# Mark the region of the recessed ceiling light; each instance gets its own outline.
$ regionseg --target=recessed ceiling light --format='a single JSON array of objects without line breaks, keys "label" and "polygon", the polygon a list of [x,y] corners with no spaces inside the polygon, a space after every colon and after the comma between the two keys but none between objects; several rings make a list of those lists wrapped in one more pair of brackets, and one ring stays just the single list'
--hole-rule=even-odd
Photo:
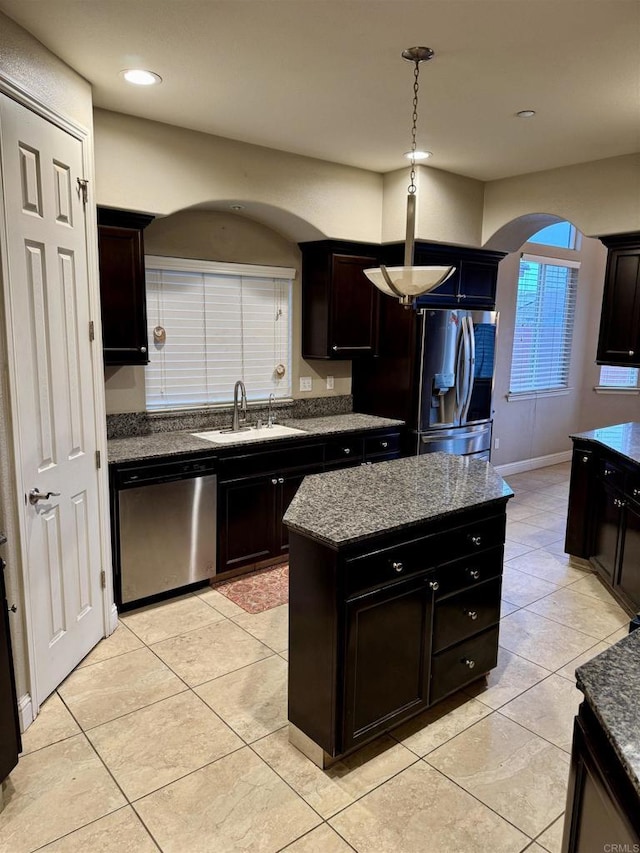
[{"label": "recessed ceiling light", "polygon": [[128,83],[141,86],[149,86],[158,84],[162,82],[162,78],[157,74],[148,70],[138,69],[128,69],[120,72],[121,74]]},{"label": "recessed ceiling light", "polygon": [[522,118],[530,118],[535,116],[537,111],[529,109],[524,109],[526,110],[517,111],[516,116]]},{"label": "recessed ceiling light", "polygon": [[410,160],[413,158],[416,161],[420,161],[428,159],[432,156],[432,152],[420,150],[416,150],[415,152],[405,152],[404,157]]},{"label": "recessed ceiling light", "polygon": [[244,205],[236,203],[230,205],[230,209],[235,212],[237,212],[241,211],[245,209]]}]

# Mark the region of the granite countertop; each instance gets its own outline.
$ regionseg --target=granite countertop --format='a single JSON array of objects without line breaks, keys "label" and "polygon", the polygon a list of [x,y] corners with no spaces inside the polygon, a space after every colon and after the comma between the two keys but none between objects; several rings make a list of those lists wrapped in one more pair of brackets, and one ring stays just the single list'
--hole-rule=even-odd
[{"label": "granite countertop", "polygon": [[595,442],[617,453],[633,463],[640,464],[640,423],[630,422],[579,433],[571,434],[570,438]]},{"label": "granite countertop", "polygon": [[[204,453],[215,454],[226,450],[249,445],[254,446],[262,442],[276,446],[295,440],[303,439],[305,435],[295,434],[274,439],[265,439],[263,431],[255,430],[251,441],[228,442],[223,445],[214,443],[194,436],[191,432],[202,432],[206,429],[188,431],[157,432],[148,435],[108,440],[108,462],[113,463],[127,462],[190,453]],[[361,414],[348,414],[299,419],[288,419],[277,422],[285,426],[290,426],[302,430],[310,436],[320,436],[350,432],[404,426],[403,421]]]},{"label": "granite countertop", "polygon": [[604,732],[619,757],[636,792],[640,795],[640,677],[640,628],[629,635],[576,670],[577,687],[583,692],[586,701],[603,727]]},{"label": "granite countertop", "polygon": [[440,453],[434,453],[416,457],[409,457],[367,466],[308,476],[304,480],[284,517],[284,521],[290,529],[309,536],[332,547],[339,547],[366,539],[381,533],[401,529],[464,509],[512,497],[513,492],[490,464],[480,460]]}]

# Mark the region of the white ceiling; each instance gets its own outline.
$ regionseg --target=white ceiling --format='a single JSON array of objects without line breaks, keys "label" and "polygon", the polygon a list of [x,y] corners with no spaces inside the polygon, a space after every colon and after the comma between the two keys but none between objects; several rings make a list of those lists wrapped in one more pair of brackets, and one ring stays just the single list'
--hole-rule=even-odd
[{"label": "white ceiling", "polygon": [[[399,57],[403,49],[417,44],[433,47],[437,57],[421,69],[419,145],[434,151],[430,166],[484,180],[488,180],[640,151],[640,2],[636,0],[0,0],[0,8],[92,83],[96,106],[265,146],[382,172],[406,166],[401,154],[409,148],[413,68]],[[163,84],[149,89],[130,87],[117,73],[127,67],[145,67],[162,75]],[[527,107],[538,111],[534,119],[516,119],[514,113]]]}]

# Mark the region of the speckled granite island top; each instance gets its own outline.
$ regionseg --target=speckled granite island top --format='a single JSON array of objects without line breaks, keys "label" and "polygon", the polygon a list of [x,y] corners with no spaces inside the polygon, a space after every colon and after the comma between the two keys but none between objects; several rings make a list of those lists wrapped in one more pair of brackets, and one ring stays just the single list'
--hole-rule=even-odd
[{"label": "speckled granite island top", "polygon": [[[221,445],[193,436],[192,432],[206,431],[204,429],[185,431],[161,432],[126,438],[111,439],[108,443],[108,461],[112,463],[127,462],[190,453],[207,452],[214,455],[221,452],[238,447],[253,446],[262,442],[281,447],[283,443],[306,438],[302,433],[275,439],[265,439],[265,427],[256,431],[253,440]],[[379,429],[404,426],[403,421],[361,414],[348,414],[299,419],[288,419],[281,421],[282,425],[296,428],[313,437],[358,431]]]},{"label": "speckled granite island top", "polygon": [[640,796],[640,630],[636,630],[610,648],[576,670],[577,687],[584,693],[586,701],[601,724],[606,735],[620,759],[636,791]]},{"label": "speckled granite island top", "polygon": [[511,497],[513,492],[491,465],[480,460],[440,453],[433,453],[417,457],[409,457],[373,465],[308,476],[302,483],[283,519],[289,528],[333,547],[344,546],[382,533],[401,529],[464,509]]},{"label": "speckled granite island top", "polygon": [[572,439],[594,442],[617,453],[626,459],[636,464],[640,464],[640,423],[630,422],[570,435]]}]

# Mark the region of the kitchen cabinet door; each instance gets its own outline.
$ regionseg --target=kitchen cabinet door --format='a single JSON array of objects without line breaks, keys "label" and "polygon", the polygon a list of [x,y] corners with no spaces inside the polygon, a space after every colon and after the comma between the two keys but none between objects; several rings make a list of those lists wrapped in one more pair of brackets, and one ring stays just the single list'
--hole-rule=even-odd
[{"label": "kitchen cabinet door", "polygon": [[597,565],[604,574],[611,585],[614,580],[616,563],[618,552],[618,544],[621,521],[621,509],[622,505],[621,494],[598,480],[596,484],[595,517],[594,545],[593,558]]},{"label": "kitchen cabinet door", "polygon": [[613,237],[602,240],[609,247],[596,363],[626,366],[640,366],[640,235],[622,235],[618,238]]},{"label": "kitchen cabinet door", "polygon": [[621,552],[619,575],[617,579],[617,590],[630,604],[634,611],[640,610],[640,507],[626,500],[624,516],[624,528]]},{"label": "kitchen cabinet door", "polygon": [[569,503],[565,541],[565,551],[569,554],[582,558],[590,558],[592,551],[592,540],[593,526],[592,521],[593,487],[595,480],[596,457],[591,449],[575,446],[572,457]]},{"label": "kitchen cabinet door", "polygon": [[433,595],[426,577],[422,577],[389,586],[346,602],[346,638],[344,726],[342,751],[370,738],[378,730],[383,731],[427,705],[428,697],[432,601]]},{"label": "kitchen cabinet door", "polygon": [[282,523],[282,519],[295,495],[304,477],[310,474],[322,472],[322,466],[316,468],[307,470],[302,473],[278,475],[278,488],[276,500],[276,518],[274,551],[278,554],[287,554],[289,550],[289,543],[288,528]]},{"label": "kitchen cabinet door", "polygon": [[98,228],[101,306],[104,365],[148,364],[148,350],[144,258],[143,229],[153,218],[123,211],[98,209]]},{"label": "kitchen cabinet door", "polygon": [[219,572],[240,568],[272,557],[275,526],[275,503],[277,478],[268,475],[219,483],[218,492],[218,541],[219,545],[218,568]]}]

